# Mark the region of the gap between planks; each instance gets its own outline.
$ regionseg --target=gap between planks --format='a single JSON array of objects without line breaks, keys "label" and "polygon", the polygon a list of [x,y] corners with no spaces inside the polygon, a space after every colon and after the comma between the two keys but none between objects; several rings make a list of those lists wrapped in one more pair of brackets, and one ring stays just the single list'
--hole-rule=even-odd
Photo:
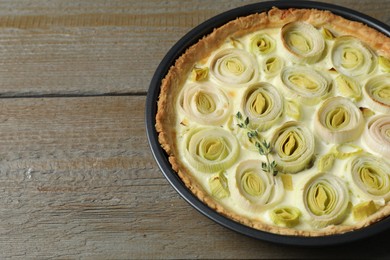
[{"label": "gap between planks", "polygon": [[36,98],[76,98],[81,97],[79,98],[90,97],[113,97],[130,96],[128,97],[135,96],[133,97],[142,96],[146,96],[148,92],[139,92],[131,93],[133,92],[129,92],[127,93],[112,93],[92,94],[65,94],[67,93],[61,94],[25,94],[27,95],[22,94],[16,95],[0,94],[0,99],[15,99]]}]

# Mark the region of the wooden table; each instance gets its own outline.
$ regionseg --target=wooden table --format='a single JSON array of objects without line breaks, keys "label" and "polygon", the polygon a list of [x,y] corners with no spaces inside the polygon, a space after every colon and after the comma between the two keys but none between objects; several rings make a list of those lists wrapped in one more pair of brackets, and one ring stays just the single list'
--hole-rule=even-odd
[{"label": "wooden table", "polygon": [[[370,257],[383,258],[390,255],[390,231],[368,240],[333,248],[303,248],[282,246],[252,239],[233,232],[213,222],[196,211],[178,195],[163,176],[153,158],[147,142],[144,120],[145,99],[149,83],[158,64],[172,45],[189,30],[203,21],[223,11],[257,1],[224,0],[220,1],[161,1],[157,0],[139,1],[113,0],[1,0],[0,6],[0,258],[111,259],[146,258],[261,258]],[[327,0],[326,2],[342,5],[370,15],[390,25],[390,0]]]}]

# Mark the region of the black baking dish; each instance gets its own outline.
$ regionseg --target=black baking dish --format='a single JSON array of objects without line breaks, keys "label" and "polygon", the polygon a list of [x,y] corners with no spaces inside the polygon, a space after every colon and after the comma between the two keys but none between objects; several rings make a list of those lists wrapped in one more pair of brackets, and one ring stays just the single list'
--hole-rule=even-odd
[{"label": "black baking dish", "polygon": [[390,37],[390,26],[376,20],[368,16],[344,7],[325,3],[306,1],[267,1],[236,8],[218,15],[204,22],[193,29],[182,38],[170,49],[157,68],[151,81],[146,101],[146,124],[148,140],[153,154],[162,172],[168,181],[183,198],[192,206],[204,215],[225,227],[245,235],[255,238],[271,242],[290,245],[311,246],[326,246],[340,244],[354,241],[369,237],[384,231],[390,227],[390,216],[365,228],[343,234],[315,237],[304,237],[280,235],[266,232],[254,229],[236,222],[218,213],[204,204],[186,188],[178,176],[172,169],[165,152],[161,147],[158,141],[157,133],[155,127],[155,117],[157,109],[157,102],[160,91],[160,87],[161,81],[165,76],[171,66],[180,55],[184,53],[187,48],[195,43],[204,36],[212,32],[213,29],[222,25],[238,17],[270,10],[273,6],[281,9],[292,8],[313,8],[323,10],[328,10],[337,15],[343,16],[347,19],[357,21],[365,24],[381,32]]}]

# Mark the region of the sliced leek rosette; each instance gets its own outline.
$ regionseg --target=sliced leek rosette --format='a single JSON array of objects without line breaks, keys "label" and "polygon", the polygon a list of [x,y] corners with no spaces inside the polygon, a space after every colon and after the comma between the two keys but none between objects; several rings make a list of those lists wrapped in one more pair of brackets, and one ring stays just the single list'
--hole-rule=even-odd
[{"label": "sliced leek rosette", "polygon": [[331,80],[322,73],[308,67],[298,66],[292,67],[286,67],[282,69],[281,74],[281,79],[284,86],[286,90],[285,94],[288,97],[306,105],[313,105],[317,104],[322,100],[326,98],[330,94],[331,86]]},{"label": "sliced leek rosette", "polygon": [[356,38],[349,36],[341,36],[336,39],[331,53],[332,62],[334,67],[338,72],[350,77],[363,76],[367,75],[372,72],[377,63],[375,54],[364,44]]},{"label": "sliced leek rosette", "polygon": [[245,114],[249,117],[250,121],[250,127],[259,131],[263,131],[269,129],[273,125],[280,119],[283,112],[283,100],[277,89],[272,85],[268,83],[263,82],[252,85],[247,89],[244,95],[242,104],[242,108]]},{"label": "sliced leek rosette", "polygon": [[388,159],[390,159],[390,115],[381,115],[371,118],[367,125],[363,136],[366,144],[370,148],[374,151],[381,154]]},{"label": "sliced leek rosette", "polygon": [[179,96],[178,102],[179,102],[178,106],[184,113],[189,119],[201,124],[213,125],[217,125],[221,124],[227,120],[227,118],[231,113],[231,103],[225,92],[217,87],[210,84],[205,83],[201,84],[194,83],[186,86],[182,91]]},{"label": "sliced leek rosette", "polygon": [[390,74],[379,75],[374,77],[367,81],[366,85],[364,87],[364,92],[366,100],[370,107],[375,110],[384,113],[390,114]]},{"label": "sliced leek rosette", "polygon": [[296,173],[308,167],[314,154],[315,148],[315,143],[313,134],[308,128],[301,123],[294,121],[290,121],[285,123],[275,131],[271,141],[271,146],[273,149],[272,157],[276,162],[278,170],[282,172],[292,173]]},{"label": "sliced leek rosette", "polygon": [[210,173],[220,171],[228,168],[236,162],[240,152],[239,144],[235,136],[234,136],[224,129],[217,127],[203,127],[201,128],[194,128],[185,134],[184,145],[184,151],[185,159],[196,169],[200,171]]},{"label": "sliced leek rosette", "polygon": [[231,195],[242,208],[255,211],[261,211],[270,207],[281,201],[284,195],[283,183],[279,176],[274,176],[271,174],[264,171],[261,166],[263,164],[258,160],[246,160],[248,161],[243,161],[238,165],[234,176],[229,177],[229,186],[231,190]]},{"label": "sliced leek rosette", "polygon": [[311,178],[304,186],[303,191],[303,200],[306,211],[308,212],[312,219],[314,226],[320,228],[333,224],[338,224],[342,222],[347,215],[347,211],[349,203],[349,193],[345,182],[340,178],[334,175],[321,173]]},{"label": "sliced leek rosette", "polygon": [[284,62],[282,58],[278,56],[272,56],[263,60],[262,65],[262,70],[264,73],[266,78],[270,78],[275,76],[279,74],[284,65]]},{"label": "sliced leek rosette", "polygon": [[323,103],[316,112],[314,120],[314,128],[318,136],[320,136],[325,142],[332,143],[343,143],[352,141],[358,138],[361,134],[364,128],[364,120],[361,112],[352,101],[343,97],[333,97],[324,101]]},{"label": "sliced leek rosette", "polygon": [[339,75],[335,80],[336,86],[338,90],[342,95],[342,96],[350,98],[355,100],[358,101],[361,99],[362,93],[361,87],[360,85],[357,81],[352,78],[348,77],[344,75]]},{"label": "sliced leek rosette", "polygon": [[360,195],[364,198],[371,199],[377,201],[385,200],[386,201],[390,200],[390,165],[385,161],[371,155],[365,154],[351,158],[347,166],[347,172],[349,176],[355,191],[358,191]]},{"label": "sliced leek rosette", "polygon": [[272,37],[265,33],[261,33],[263,34],[258,34],[252,37],[250,47],[251,52],[255,54],[258,54],[262,55],[270,53],[275,50],[275,45],[276,45],[275,41]]},{"label": "sliced leek rosette", "polygon": [[243,50],[239,49],[230,48],[222,50],[215,54],[211,61],[211,65],[210,72],[214,77],[222,83],[226,84],[229,86],[239,87],[244,85],[244,84],[252,82],[258,78],[258,65],[256,60],[253,55]]},{"label": "sliced leek rosette", "polygon": [[294,22],[286,24],[282,27],[281,32],[281,38],[286,51],[287,57],[293,58],[292,60],[300,62],[313,63],[317,62],[321,58],[323,53],[325,49],[325,42],[323,37],[319,31],[312,25],[307,23],[299,22]]}]

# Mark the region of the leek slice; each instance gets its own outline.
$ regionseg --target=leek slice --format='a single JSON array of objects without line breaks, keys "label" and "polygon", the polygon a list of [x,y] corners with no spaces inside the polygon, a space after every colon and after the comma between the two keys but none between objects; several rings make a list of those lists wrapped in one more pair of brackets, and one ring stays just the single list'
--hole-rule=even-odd
[{"label": "leek slice", "polygon": [[272,56],[263,60],[262,65],[263,71],[264,73],[266,78],[270,78],[275,76],[279,74],[284,65],[284,63],[283,59],[278,56]]},{"label": "leek slice", "polygon": [[364,87],[364,94],[367,102],[370,107],[375,110],[383,113],[390,114],[390,74],[379,75],[374,77],[367,81],[366,85]]},{"label": "leek slice", "polygon": [[299,209],[295,207],[287,206],[283,207],[280,207],[276,208],[271,211],[270,212],[270,217],[271,219],[276,225],[284,227],[293,227],[299,224],[300,220],[301,213]]},{"label": "leek slice", "polygon": [[314,137],[311,131],[301,123],[293,121],[290,121],[285,123],[274,132],[271,142],[273,149],[272,157],[276,162],[278,170],[282,172],[291,173],[296,173],[308,167],[314,154],[315,146]]},{"label": "leek slice", "polygon": [[374,201],[370,200],[371,201],[366,201],[358,204],[353,207],[352,209],[352,213],[355,220],[360,221],[365,219],[377,211],[378,209]]},{"label": "leek slice", "polygon": [[253,55],[243,50],[239,49],[230,48],[222,50],[215,54],[211,61],[210,73],[219,81],[230,86],[239,87],[243,86],[244,84],[252,82],[258,78],[258,65]]},{"label": "leek slice", "polygon": [[390,115],[379,115],[370,119],[366,127],[365,131],[363,135],[365,142],[369,148],[378,153],[383,155],[385,158],[390,159]]},{"label": "leek slice", "polygon": [[321,173],[311,178],[305,185],[303,193],[303,199],[305,208],[313,220],[313,225],[318,228],[321,228],[333,224],[338,224],[342,222],[346,216],[349,202],[349,195],[347,187],[343,180],[335,175]]},{"label": "leek slice", "polygon": [[209,69],[207,68],[200,68],[194,67],[196,68],[193,68],[191,73],[191,77],[193,81],[202,81],[207,80],[209,72]]},{"label": "leek slice", "polygon": [[381,56],[378,58],[378,62],[381,68],[384,72],[390,73],[390,59],[383,57],[385,56]]},{"label": "leek slice", "polygon": [[255,54],[262,55],[270,53],[275,50],[275,41],[272,37],[265,33],[261,33],[256,35],[252,37],[250,47],[251,52]]},{"label": "leek slice", "polygon": [[348,143],[343,143],[345,144],[340,144],[336,145],[333,147],[332,148],[333,153],[337,159],[345,159],[349,157],[354,156],[363,152],[363,149],[360,147],[356,145]]},{"label": "leek slice", "polygon": [[349,36],[343,36],[336,39],[332,50],[331,55],[332,62],[334,67],[338,72],[350,77],[361,76],[365,76],[372,72],[376,64],[376,56],[369,48],[356,38]]},{"label": "leek slice", "polygon": [[286,190],[292,191],[294,189],[292,176],[289,174],[280,174],[280,176],[282,180],[285,191]]},{"label": "leek slice", "polygon": [[325,141],[329,143],[343,143],[352,141],[358,138],[364,130],[364,120],[361,111],[357,108],[353,102],[346,98],[342,97],[333,97],[324,101],[323,103],[316,112],[314,122],[314,127],[318,135]]},{"label": "leek slice", "polygon": [[335,80],[338,91],[345,97],[346,97],[356,100],[354,101],[359,101],[361,98],[362,94],[361,87],[357,81],[349,77],[343,75],[339,75]]},{"label": "leek slice", "polygon": [[231,113],[232,105],[224,91],[215,86],[205,83],[201,84],[195,83],[193,84],[189,84],[183,88],[179,96],[178,101],[178,107],[189,119],[201,124],[208,125],[219,125],[225,122]]},{"label": "leek slice", "polygon": [[231,187],[231,195],[241,207],[248,210],[261,211],[280,202],[284,195],[283,184],[279,176],[275,176],[262,170],[261,161],[257,160],[248,160],[242,162],[237,166],[235,174],[232,178],[229,178],[229,187]]},{"label": "leek slice", "polygon": [[230,43],[234,48],[239,49],[244,49],[244,44],[239,40],[235,38],[231,37],[230,38]]},{"label": "leek slice", "polygon": [[347,165],[347,172],[349,172],[350,178],[355,190],[359,192],[361,196],[365,198],[379,201],[382,200],[388,201],[390,198],[390,165],[385,161],[371,155],[366,154],[351,158]]},{"label": "leek slice", "polygon": [[222,199],[229,196],[230,195],[228,187],[228,183],[227,179],[224,175],[224,173],[225,172],[221,171],[220,172],[209,179],[209,184],[212,196],[218,199]]},{"label": "leek slice", "polygon": [[329,153],[324,155],[319,159],[318,166],[318,168],[320,172],[327,172],[331,170],[334,164],[334,162],[336,158],[334,154],[333,153]]},{"label": "leek slice", "polygon": [[239,144],[235,136],[234,136],[224,129],[217,127],[205,127],[203,128],[194,128],[185,134],[184,145],[184,151],[185,157],[192,166],[196,169],[203,172],[210,173],[220,171],[228,168],[236,162],[240,152]]},{"label": "leek slice", "polygon": [[290,117],[291,117],[296,120],[299,120],[301,116],[301,107],[299,103],[293,100],[285,100],[285,113]]},{"label": "leek slice", "polygon": [[330,94],[331,86],[331,80],[322,73],[308,67],[295,66],[293,67],[286,67],[282,69],[281,74],[281,79],[286,90],[286,95],[291,99],[293,99],[300,103],[308,105],[313,105],[318,104],[322,100],[326,98]]},{"label": "leek slice", "polygon": [[259,131],[264,131],[268,129],[273,125],[280,119],[283,112],[283,100],[281,96],[277,90],[274,86],[268,83],[256,83],[258,84],[251,85],[244,94],[242,108],[245,114],[249,117],[250,121],[250,128],[255,129]]},{"label": "leek slice", "polygon": [[321,32],[323,36],[326,40],[331,40],[335,39],[335,37],[333,33],[328,29],[323,27],[321,31]]},{"label": "leek slice", "polygon": [[364,107],[359,107],[359,109],[360,109],[362,113],[364,118],[366,119],[376,114],[375,113],[375,112],[368,108]]},{"label": "leek slice", "polygon": [[314,63],[318,61],[322,56],[325,49],[325,42],[323,37],[319,31],[315,27],[310,24],[302,22],[293,22],[287,24],[282,27],[281,32],[281,38],[286,51],[288,51],[285,53],[295,61],[299,62]]}]

